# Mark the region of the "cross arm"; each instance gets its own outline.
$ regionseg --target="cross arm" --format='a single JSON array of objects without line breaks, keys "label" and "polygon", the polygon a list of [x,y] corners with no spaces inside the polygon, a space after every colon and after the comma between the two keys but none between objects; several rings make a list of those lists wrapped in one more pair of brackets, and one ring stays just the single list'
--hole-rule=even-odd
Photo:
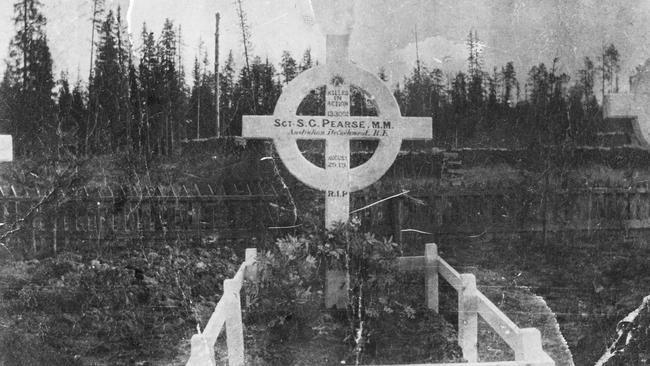
[{"label": "cross arm", "polygon": [[266,138],[274,139],[283,138],[289,135],[294,131],[298,131],[313,127],[318,127],[320,123],[320,117],[306,116],[297,116],[293,115],[284,117],[272,116],[247,115],[243,116],[242,131],[242,137],[249,138],[268,139]]},{"label": "cross arm", "polygon": [[399,122],[396,127],[398,135],[407,140],[422,140],[431,139],[433,135],[432,130],[432,117],[401,117]]},{"label": "cross arm", "polygon": [[403,117],[391,118],[366,116],[337,118],[317,116],[293,116],[285,117],[271,116],[243,116],[242,136],[248,138],[259,138],[284,139],[290,136],[296,139],[320,139],[337,136],[346,139],[381,139],[393,137],[410,140],[417,139],[432,139],[431,117]]}]

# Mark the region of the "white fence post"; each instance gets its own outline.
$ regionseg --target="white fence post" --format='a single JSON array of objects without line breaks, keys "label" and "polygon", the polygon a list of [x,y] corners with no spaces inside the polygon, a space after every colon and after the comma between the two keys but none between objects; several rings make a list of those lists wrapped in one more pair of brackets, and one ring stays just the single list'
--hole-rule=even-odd
[{"label": "white fence post", "polygon": [[8,162],[13,161],[13,141],[11,135],[0,135],[0,162]]},{"label": "white fence post", "polygon": [[469,362],[478,362],[478,328],[476,286],[476,277],[472,274],[460,274],[462,286],[458,294],[458,341],[463,353],[463,357]]},{"label": "white fence post", "polygon": [[427,308],[434,310],[437,314],[439,311],[438,266],[438,255],[437,244],[430,243],[425,245],[425,287]]},{"label": "white fence post", "polygon": [[[251,281],[256,281],[258,272],[257,267],[258,269],[256,262],[246,267],[245,274],[245,279]],[[257,248],[247,248],[245,252],[245,261],[249,263],[255,261],[257,256]]]},{"label": "white fence post", "polygon": [[191,351],[190,358],[185,366],[214,366],[217,364],[215,362],[214,345],[209,344],[209,343],[205,336],[198,334],[194,334],[191,339]]},{"label": "white fence post", "polygon": [[241,306],[239,290],[240,290],[234,280],[230,279],[226,279],[223,284],[224,294],[227,298],[226,335],[228,354],[229,366],[244,366],[244,349],[243,328],[241,310]]},{"label": "white fence post", "polygon": [[518,349],[515,349],[515,361],[540,361],[546,358],[547,355],[544,352],[542,346],[541,334],[539,330],[535,328],[525,328],[520,330],[518,345]]}]

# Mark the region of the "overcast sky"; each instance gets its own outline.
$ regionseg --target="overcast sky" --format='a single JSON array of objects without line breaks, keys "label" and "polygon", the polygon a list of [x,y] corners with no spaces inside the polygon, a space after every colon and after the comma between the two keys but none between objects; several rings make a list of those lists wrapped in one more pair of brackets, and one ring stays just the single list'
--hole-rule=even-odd
[{"label": "overcast sky", "polygon": [[[429,66],[454,71],[464,68],[466,55],[465,39],[471,28],[485,44],[484,58],[487,71],[513,60],[521,79],[533,64],[544,62],[549,64],[558,56],[562,67],[573,73],[581,64],[584,56],[596,57],[604,44],[614,43],[622,54],[623,70],[626,74],[650,56],[650,1],[643,0],[357,0],[355,7],[355,27],[352,35],[351,58],[374,73],[381,67],[386,68],[392,81],[396,82],[416,64],[415,34],[417,30],[420,59]],[[202,37],[212,56],[215,12],[221,12],[221,53],[224,57],[231,48],[240,66],[241,62],[240,34],[233,0],[133,0],[131,20],[134,43],[138,47],[143,21],[158,35],[165,17],[182,26],[186,67],[190,67]],[[243,0],[252,35],[253,54],[269,58],[276,66],[283,50],[289,50],[298,59],[307,47],[311,47],[316,58],[324,61],[324,37],[313,21],[308,0]],[[48,20],[47,30],[57,74],[66,69],[73,79],[80,73],[83,80],[88,74],[92,0],[41,0]],[[11,18],[13,0],[0,0],[0,55],[6,55],[10,38],[15,33]],[[108,7],[121,4],[125,18],[130,0],[105,0]]]}]

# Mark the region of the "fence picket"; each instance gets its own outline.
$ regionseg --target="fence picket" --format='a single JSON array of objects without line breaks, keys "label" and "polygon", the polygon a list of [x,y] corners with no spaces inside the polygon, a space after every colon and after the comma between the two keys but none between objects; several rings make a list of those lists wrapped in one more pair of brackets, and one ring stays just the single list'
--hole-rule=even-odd
[{"label": "fence picket", "polygon": [[[66,195],[63,202],[47,202],[24,222],[21,229],[8,242],[21,242],[31,250],[51,249],[56,244],[57,251],[70,240],[83,238],[102,241],[110,237],[160,236],[167,237],[173,231],[175,237],[197,237],[205,234],[236,235],[241,238],[264,237],[266,228],[284,216],[268,204],[277,202],[277,195],[265,193],[260,183],[254,185],[228,186],[237,191],[226,195],[223,185],[194,186],[191,190],[187,186],[127,187],[104,187],[98,190],[84,187]],[[373,224],[378,234],[406,239],[412,236],[403,234],[402,229],[415,229],[439,235],[475,235],[481,233],[502,233],[537,232],[542,229],[543,213],[540,209],[540,195],[535,192],[521,192],[510,189],[480,189],[451,187],[440,184],[421,193],[411,191],[410,195],[425,204],[408,199],[377,205],[361,213],[363,221]],[[551,191],[548,196],[548,232],[583,230],[589,235],[595,230],[650,229],[650,193],[645,183],[628,189],[616,188],[594,188]],[[30,192],[13,186],[0,189],[0,218],[7,229],[38,203],[46,192]],[[383,195],[374,188],[353,195],[353,206],[359,208]],[[272,192],[274,188],[270,185],[265,189]],[[47,241],[47,246],[41,246],[40,241]],[[56,225],[56,239],[52,236]]]}]

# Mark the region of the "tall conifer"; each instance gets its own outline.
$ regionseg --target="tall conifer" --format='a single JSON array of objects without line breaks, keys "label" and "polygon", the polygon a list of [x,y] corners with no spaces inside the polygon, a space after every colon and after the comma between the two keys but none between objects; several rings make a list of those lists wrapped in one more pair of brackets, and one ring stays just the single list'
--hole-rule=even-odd
[{"label": "tall conifer", "polygon": [[53,63],[45,31],[47,21],[41,10],[42,4],[37,0],[21,0],[13,4],[14,12],[13,20],[17,32],[10,43],[9,57],[1,88],[6,104],[3,109],[1,118],[7,120],[9,132],[13,134],[16,141],[15,146],[18,154],[25,154],[43,142],[47,143],[48,138],[53,135],[55,112],[53,96],[53,89],[55,85],[52,69]]}]

